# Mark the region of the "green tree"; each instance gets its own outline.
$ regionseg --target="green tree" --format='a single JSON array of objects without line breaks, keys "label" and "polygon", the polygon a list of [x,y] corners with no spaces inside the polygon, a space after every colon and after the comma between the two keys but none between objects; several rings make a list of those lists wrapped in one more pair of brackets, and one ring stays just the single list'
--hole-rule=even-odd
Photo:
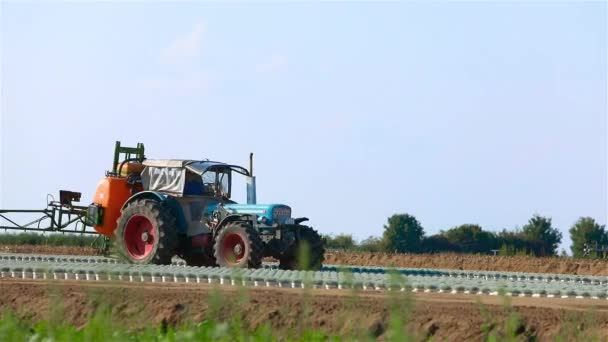
[{"label": "green tree", "polygon": [[424,236],[424,230],[415,217],[408,214],[396,214],[388,218],[388,222],[384,227],[383,239],[387,250],[389,251],[406,252],[419,252],[421,249],[421,243]]},{"label": "green tree", "polygon": [[541,251],[544,249],[542,241],[535,239],[531,240],[527,238],[522,230],[517,228],[511,231],[504,229],[497,234],[497,245],[500,246],[500,255],[541,255]]},{"label": "green tree", "polygon": [[494,233],[483,231],[481,226],[474,224],[464,224],[442,232],[442,234],[451,244],[456,245],[461,252],[468,253],[489,253],[493,249],[498,249],[498,244],[497,239]]},{"label": "green tree", "polygon": [[604,225],[599,225],[592,217],[581,217],[570,229],[569,231],[572,242],[571,249],[574,257],[583,257],[583,249],[585,244],[589,244],[591,247],[595,247],[596,243],[601,246],[608,242],[608,236]]},{"label": "green tree", "polygon": [[459,252],[460,250],[459,246],[451,243],[444,235],[440,234],[436,234],[428,237],[423,238],[422,243],[422,252],[427,253],[452,252]]},{"label": "green tree", "polygon": [[526,240],[533,244],[537,243],[540,247],[540,251],[535,251],[535,254],[543,256],[546,255],[556,255],[558,246],[562,238],[562,233],[556,228],[552,227],[551,218],[543,217],[536,214],[528,221],[528,223],[522,227],[522,233]]}]

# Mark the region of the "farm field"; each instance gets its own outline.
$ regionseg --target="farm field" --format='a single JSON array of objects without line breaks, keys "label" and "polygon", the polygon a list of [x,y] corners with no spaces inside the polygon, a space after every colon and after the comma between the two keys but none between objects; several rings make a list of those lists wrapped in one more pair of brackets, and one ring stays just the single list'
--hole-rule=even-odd
[{"label": "farm field", "polygon": [[[392,335],[390,327],[396,321],[404,328],[403,333],[417,340],[487,340],[490,333],[497,337],[516,336],[521,340],[536,338],[543,340],[567,339],[608,340],[608,301],[606,297],[606,263],[601,261],[552,258],[504,257],[446,254],[426,255],[396,255],[380,253],[357,253],[330,251],[326,253],[326,265],[357,265],[353,270],[355,279],[363,279],[383,267],[401,267],[400,271],[407,279],[421,287],[416,291],[388,291],[387,283],[382,284],[382,274],[377,274],[366,290],[345,288],[338,289],[339,278],[321,280],[314,289],[282,288],[274,277],[282,272],[267,268],[262,272],[245,273],[244,279],[276,282],[270,287],[239,286],[240,277],[216,268],[194,268],[177,265],[166,266],[162,269],[134,267],[95,255],[95,249],[75,246],[4,246],[0,247],[3,267],[0,282],[0,306],[33,324],[62,315],[62,322],[75,325],[76,329],[86,327],[96,309],[107,305],[116,324],[123,324],[128,331],[140,331],[145,328],[178,327],[187,322],[199,322],[212,319],[222,323],[237,317],[245,332],[268,328],[274,338],[296,340],[302,330],[345,339],[365,339],[402,340]],[[493,282],[506,287],[508,295],[464,292],[452,284]],[[547,291],[540,299],[529,294],[514,295],[509,292],[520,287],[556,286],[561,288],[561,294],[554,296]],[[442,293],[432,286],[439,281],[452,286],[453,292]],[[452,277],[458,269],[478,270],[474,279],[464,273]],[[336,266],[327,266],[321,275],[330,274]],[[501,279],[478,278],[501,274]],[[290,281],[303,281],[292,273]],[[566,289],[574,289],[579,292],[571,296]],[[547,279],[539,279],[539,273],[547,273]],[[148,276],[159,274],[155,283]],[[548,278],[561,272],[561,278]],[[38,276],[27,273],[38,269]],[[417,268],[424,269],[423,274],[417,274]],[[593,289],[583,296],[586,288]]]}]

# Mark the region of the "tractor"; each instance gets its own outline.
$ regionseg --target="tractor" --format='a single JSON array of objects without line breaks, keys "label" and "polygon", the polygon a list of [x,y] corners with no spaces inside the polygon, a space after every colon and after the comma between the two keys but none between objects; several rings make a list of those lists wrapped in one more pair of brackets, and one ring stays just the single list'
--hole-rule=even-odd
[{"label": "tractor", "polygon": [[[315,230],[303,224],[308,218],[291,218],[291,207],[283,204],[257,204],[255,180],[253,176],[253,154],[250,154],[250,168],[207,160],[154,160],[145,158],[143,143],[133,147],[124,147],[116,141],[113,167],[98,184],[92,204],[87,208],[86,220],[98,233],[113,239],[118,253],[126,261],[136,264],[170,264],[176,254],[189,265],[246,268],[261,268],[263,258],[270,257],[278,260],[280,269],[320,269],[324,258],[323,242]],[[231,199],[232,176],[245,176],[247,188],[247,204],[239,204]]]}]

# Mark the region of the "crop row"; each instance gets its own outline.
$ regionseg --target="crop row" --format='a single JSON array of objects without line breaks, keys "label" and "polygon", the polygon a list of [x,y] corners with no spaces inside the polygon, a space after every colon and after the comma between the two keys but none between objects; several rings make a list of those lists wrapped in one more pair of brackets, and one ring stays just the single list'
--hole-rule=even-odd
[{"label": "crop row", "polygon": [[[372,274],[389,274],[396,273],[404,276],[441,277],[475,279],[502,281],[537,282],[553,282],[578,283],[592,285],[608,285],[608,277],[604,276],[586,276],[563,274],[511,272],[473,271],[442,269],[406,268],[367,267],[359,266],[326,265],[321,271],[334,272],[369,273]],[[5,261],[38,261],[51,262],[74,263],[106,264],[121,265],[118,259],[96,256],[49,255],[33,254],[0,253],[0,262]],[[173,266],[186,266],[185,262],[178,258],[173,259]],[[264,263],[264,268],[277,268],[277,263]]]},{"label": "crop row", "polygon": [[423,292],[465,293],[474,294],[498,294],[502,292],[514,296],[597,298],[606,299],[608,294],[608,284],[563,282],[551,282],[532,280],[493,279],[443,276],[405,275],[398,273],[340,272],[332,271],[287,271],[269,267],[258,269],[237,269],[210,267],[194,267],[171,265],[133,265],[96,262],[58,262],[22,260],[1,260],[0,265],[0,277],[67,280],[153,282],[176,282],[292,288],[315,288],[338,289],[356,288],[363,290],[393,290]]}]

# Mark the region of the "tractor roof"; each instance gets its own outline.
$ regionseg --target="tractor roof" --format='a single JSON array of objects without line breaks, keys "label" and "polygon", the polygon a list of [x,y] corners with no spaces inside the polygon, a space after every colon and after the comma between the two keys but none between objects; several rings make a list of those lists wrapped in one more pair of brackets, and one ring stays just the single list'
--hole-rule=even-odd
[{"label": "tractor roof", "polygon": [[191,160],[187,160],[167,159],[147,159],[143,161],[143,165],[147,166],[156,167],[174,167],[172,168],[178,167],[180,168],[191,162],[194,162]]},{"label": "tractor roof", "polygon": [[249,176],[248,170],[240,166],[227,164],[219,162],[205,160],[201,161],[195,160],[162,159],[151,160],[150,158],[143,161],[143,166],[167,168],[185,168],[190,171],[200,175],[211,169],[225,169],[227,168],[244,175]]}]

